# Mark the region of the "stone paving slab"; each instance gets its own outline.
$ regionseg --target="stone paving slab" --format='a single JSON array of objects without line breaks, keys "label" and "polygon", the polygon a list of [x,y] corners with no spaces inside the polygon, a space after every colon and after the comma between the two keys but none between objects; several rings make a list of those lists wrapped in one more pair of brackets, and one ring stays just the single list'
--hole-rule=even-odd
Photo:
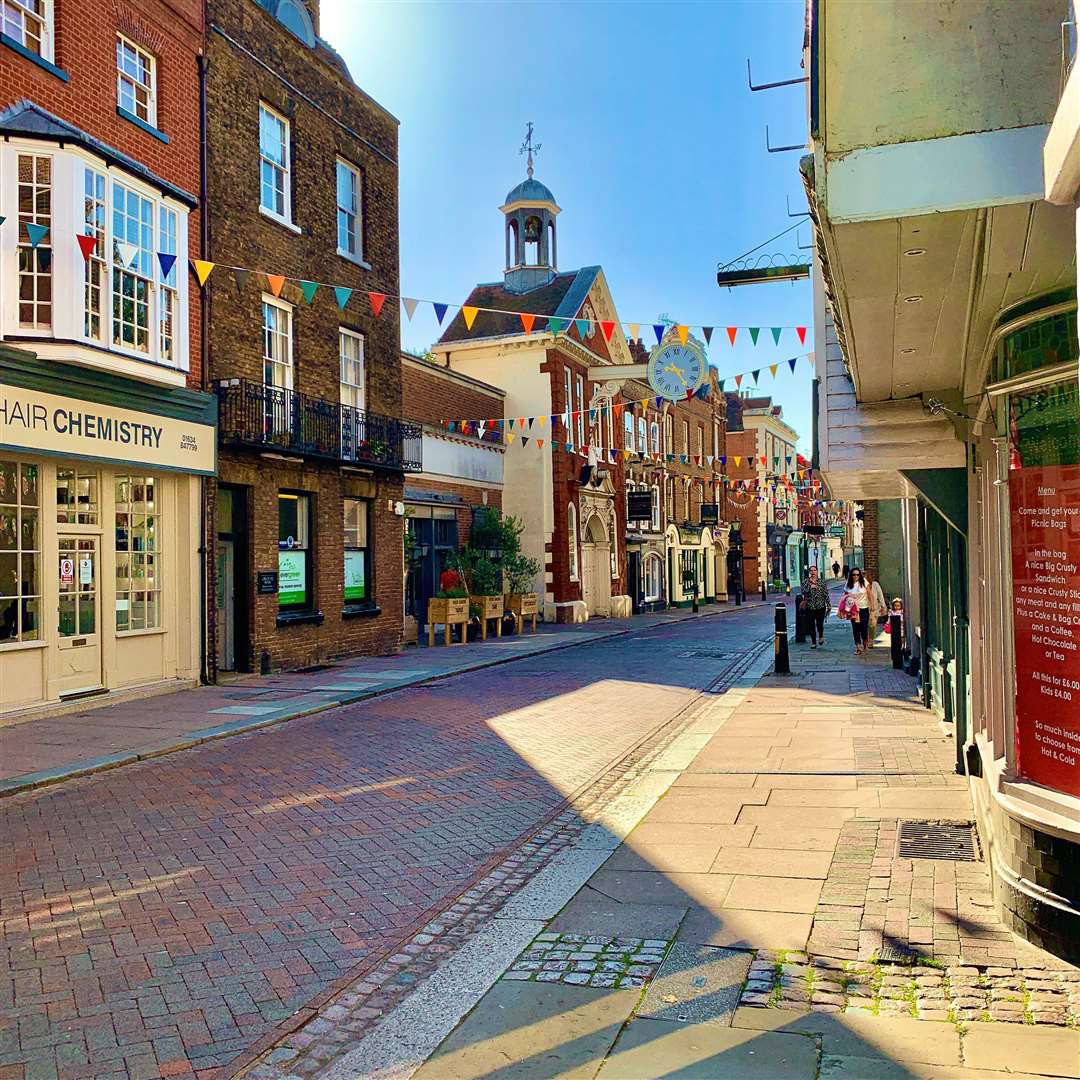
[{"label": "stone paving slab", "polygon": [[586,886],[550,923],[550,930],[562,933],[660,938],[672,938],[689,908],[685,906],[663,906],[618,902]]},{"label": "stone paving slab", "polygon": [[1016,1029],[1004,1026],[978,1024],[970,1027],[963,1037],[964,1062],[976,1068],[989,1069],[1000,1068],[1002,1063],[1012,1061],[1033,1073],[1072,1078],[1080,1077],[1080,1031],[1060,1028],[1041,1028],[1024,1033],[1022,1043],[1018,1043]]},{"label": "stone paving slab", "polygon": [[748,952],[676,942],[672,944],[665,958],[647,987],[644,998],[635,1013],[639,1016],[682,1023],[720,1023],[730,1025],[752,957]]}]

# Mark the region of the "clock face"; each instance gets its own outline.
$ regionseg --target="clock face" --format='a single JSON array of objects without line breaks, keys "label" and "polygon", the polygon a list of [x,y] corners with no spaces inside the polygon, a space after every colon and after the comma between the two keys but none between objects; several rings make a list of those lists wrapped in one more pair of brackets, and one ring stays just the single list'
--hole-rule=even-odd
[{"label": "clock face", "polygon": [[680,400],[699,388],[705,376],[705,363],[700,351],[689,344],[670,343],[655,351],[649,359],[648,368],[649,383],[657,393],[671,400]]}]

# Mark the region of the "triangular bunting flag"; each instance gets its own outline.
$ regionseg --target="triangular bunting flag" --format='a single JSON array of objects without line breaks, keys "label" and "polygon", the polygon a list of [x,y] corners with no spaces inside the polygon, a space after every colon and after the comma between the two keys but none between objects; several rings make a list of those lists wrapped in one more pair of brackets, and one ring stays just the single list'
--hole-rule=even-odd
[{"label": "triangular bunting flag", "polygon": [[769,369],[772,376],[775,378],[778,368],[778,364],[772,364]]},{"label": "triangular bunting flag", "polygon": [[542,448],[545,440],[541,438],[538,438],[535,440],[538,448]]},{"label": "triangular bunting flag", "polygon": [[794,373],[796,366],[797,362],[797,358],[793,358],[788,361],[789,366],[792,373]]},{"label": "triangular bunting flag", "polygon": [[725,389],[725,385],[726,379],[720,379],[718,382],[720,392],[723,393]]},{"label": "triangular bunting flag", "polygon": [[351,297],[353,290],[347,287],[338,286],[334,288],[336,301],[340,310],[344,311]]},{"label": "triangular bunting flag", "polygon": [[402,297],[402,304],[406,313],[407,320],[411,321],[419,301],[415,299]]},{"label": "triangular bunting flag", "polygon": [[168,278],[174,267],[177,257],[173,254],[158,252],[157,257],[162,279]]},{"label": "triangular bunting flag", "polygon": [[305,302],[311,305],[320,285],[316,282],[307,280],[300,280],[300,286]]},{"label": "triangular bunting flag", "polygon": [[478,307],[466,305],[460,309],[468,330],[471,330],[478,313]]},{"label": "triangular bunting flag", "polygon": [[536,317],[534,314],[524,313],[520,313],[519,316],[522,326],[526,334],[531,334],[532,332]]},{"label": "triangular bunting flag", "polygon": [[369,291],[368,295],[373,314],[377,318],[379,317],[386,299],[386,295],[382,293]]},{"label": "triangular bunting flag", "polygon": [[687,325],[676,325],[675,329],[681,343],[685,345],[688,337],[689,329]]},{"label": "triangular bunting flag", "polygon": [[770,328],[774,343],[774,345],[778,345],[779,341],[782,331],[782,327],[772,327]]},{"label": "triangular bunting flag", "polygon": [[538,417],[541,427],[543,427],[547,424],[548,418],[546,415]]},{"label": "triangular bunting flag", "polygon": [[48,227],[33,223],[27,223],[25,227],[31,248],[36,248],[48,233]]},{"label": "triangular bunting flag", "polygon": [[800,344],[805,344],[805,341],[807,329],[804,325],[803,327],[796,327],[796,332],[799,338]]},{"label": "triangular bunting flag", "polygon": [[632,323],[628,324],[629,336],[631,339],[636,340],[640,338],[640,324]]},{"label": "triangular bunting flag", "polygon": [[194,272],[200,286],[204,286],[210,274],[213,270],[215,266],[213,262],[195,259],[191,261]]},{"label": "triangular bunting flag", "polygon": [[663,397],[659,395],[655,397],[654,406],[657,410],[661,409],[664,401]]},{"label": "triangular bunting flag", "polygon": [[735,376],[736,387],[741,387],[741,382],[743,378],[743,374],[739,374]]},{"label": "triangular bunting flag", "polygon": [[760,373],[760,369],[757,369],[752,372],[752,378],[756,386],[757,384]]},{"label": "triangular bunting flag", "polygon": [[610,342],[616,324],[612,321],[602,321],[601,325],[606,341]]},{"label": "triangular bunting flag", "polygon": [[251,271],[244,268],[235,267],[233,270],[234,281],[238,293],[242,293],[251,275]]},{"label": "triangular bunting flag", "polygon": [[526,417],[517,417],[517,423],[520,428],[524,429],[526,421]]},{"label": "triangular bunting flag", "polygon": [[730,344],[733,346],[736,339],[738,327],[728,326],[726,329]]},{"label": "triangular bunting flag", "polygon": [[119,257],[121,266],[130,267],[133,261],[138,256],[138,248],[133,244],[126,242],[116,242],[116,251]]},{"label": "triangular bunting flag", "polygon": [[550,317],[548,320],[548,330],[553,334],[558,334],[566,327],[568,320],[562,318]]},{"label": "triangular bunting flag", "polygon": [[704,401],[708,399],[711,389],[710,384],[706,381],[695,392],[694,396],[699,400]]},{"label": "triangular bunting flag", "polygon": [[577,330],[579,337],[583,340],[587,336],[590,326],[590,320],[578,318],[574,320],[575,327]]},{"label": "triangular bunting flag", "polygon": [[757,343],[760,331],[760,327],[750,327],[749,330],[753,345],[757,346]]},{"label": "triangular bunting flag", "polygon": [[711,338],[713,331],[713,326],[702,326],[703,335],[707,345],[711,344]]},{"label": "triangular bunting flag", "polygon": [[[97,236],[78,234],[77,241],[85,262],[89,260],[97,244]],[[175,260],[175,256],[171,257]]]},{"label": "triangular bunting flag", "polygon": [[276,297],[280,297],[281,292],[286,280],[283,275],[275,275],[266,273],[265,276],[269,287],[272,293]]},{"label": "triangular bunting flag", "polygon": [[521,445],[525,447],[528,443],[530,437],[523,435],[520,437]]},{"label": "triangular bunting flag", "polygon": [[505,440],[507,444],[512,443],[515,436],[510,430],[505,433]]},{"label": "triangular bunting flag", "polygon": [[653,324],[653,328],[657,344],[661,343],[666,327],[662,324]]},{"label": "triangular bunting flag", "polygon": [[444,303],[433,302],[433,309],[438,323],[440,326],[448,309],[448,305]]}]

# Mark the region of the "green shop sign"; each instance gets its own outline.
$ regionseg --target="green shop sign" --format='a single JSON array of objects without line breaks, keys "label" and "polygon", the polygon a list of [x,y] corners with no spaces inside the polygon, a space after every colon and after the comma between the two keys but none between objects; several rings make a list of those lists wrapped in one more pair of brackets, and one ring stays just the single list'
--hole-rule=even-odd
[{"label": "green shop sign", "polygon": [[278,592],[279,604],[283,606],[302,605],[307,602],[306,577],[306,560],[304,551],[279,551],[279,569]]}]

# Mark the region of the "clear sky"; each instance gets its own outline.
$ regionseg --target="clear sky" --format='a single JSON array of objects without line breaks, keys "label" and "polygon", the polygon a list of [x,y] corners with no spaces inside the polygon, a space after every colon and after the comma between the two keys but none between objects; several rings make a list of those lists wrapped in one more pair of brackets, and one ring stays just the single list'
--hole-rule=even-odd
[{"label": "clear sky", "polygon": [[[558,249],[560,270],[602,264],[621,320],[648,324],[665,312],[676,322],[717,325],[809,325],[812,317],[811,286],[805,281],[719,290],[715,278],[717,261],[727,261],[794,223],[786,211],[806,208],[797,169],[800,152],[768,154],[765,145],[767,123],[773,145],[803,143],[806,135],[805,85],[751,94],[746,83],[747,56],[757,83],[800,76],[804,10],[803,0],[676,2],[373,2],[322,0],[322,34],[343,54],[357,83],[400,120],[401,290],[407,296],[461,303],[474,283],[500,279],[504,260],[501,204],[508,190],[525,177],[525,160],[517,152],[529,119],[541,146],[534,174],[552,190],[560,206]],[[733,350],[722,329],[714,336],[709,358],[723,377],[803,352],[791,330],[776,350],[766,330],[755,349],[738,339]],[[792,376],[785,365],[774,382],[766,371],[760,380],[801,436],[801,450],[809,447],[811,366],[803,361]],[[428,305],[402,326],[403,346],[423,351],[439,332]],[[811,240],[808,224],[764,250],[791,254]]]}]

